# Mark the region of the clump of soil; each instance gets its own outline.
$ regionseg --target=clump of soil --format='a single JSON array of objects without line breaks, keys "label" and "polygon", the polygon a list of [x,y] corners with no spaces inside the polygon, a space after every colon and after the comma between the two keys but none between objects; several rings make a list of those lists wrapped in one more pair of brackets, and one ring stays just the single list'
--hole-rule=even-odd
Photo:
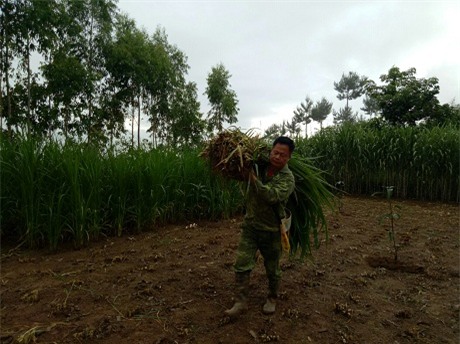
[{"label": "clump of soil", "polygon": [[259,261],[251,276],[249,311],[236,320],[225,318],[223,311],[232,305],[234,278],[232,266],[239,237],[241,218],[217,222],[204,222],[155,228],[149,233],[118,238],[108,238],[77,251],[68,248],[53,254],[43,251],[11,250],[3,241],[1,268],[1,343],[130,343],[334,343],[457,343],[459,338],[459,205],[395,200],[402,208],[395,229],[400,246],[398,262],[394,263],[391,245],[386,228],[378,223],[379,216],[388,210],[384,199],[343,197],[341,212],[328,214],[329,242],[324,242],[307,261],[283,259],[283,282],[276,312],[273,316],[263,315],[262,308],[267,292],[263,263]]}]

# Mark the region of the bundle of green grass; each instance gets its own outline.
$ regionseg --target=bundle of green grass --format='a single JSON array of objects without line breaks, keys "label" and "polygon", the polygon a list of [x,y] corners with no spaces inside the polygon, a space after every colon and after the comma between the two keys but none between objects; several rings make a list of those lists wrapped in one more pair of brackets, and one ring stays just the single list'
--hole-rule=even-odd
[{"label": "bundle of green grass", "polygon": [[[319,248],[320,243],[320,233],[323,233],[325,240],[328,238],[327,224],[324,209],[334,210],[334,196],[332,192],[333,187],[325,181],[323,172],[312,165],[308,159],[300,156],[294,152],[288,164],[295,178],[295,190],[291,195],[286,206],[292,214],[291,226],[289,238],[292,258],[298,254],[302,258],[311,253],[311,247]],[[244,133],[235,127],[221,132],[209,141],[200,155],[208,161],[212,170],[226,178],[241,181],[247,181],[247,177],[250,171],[259,171],[261,167],[267,165],[269,161],[269,154],[271,147],[267,142],[250,132]]]}]

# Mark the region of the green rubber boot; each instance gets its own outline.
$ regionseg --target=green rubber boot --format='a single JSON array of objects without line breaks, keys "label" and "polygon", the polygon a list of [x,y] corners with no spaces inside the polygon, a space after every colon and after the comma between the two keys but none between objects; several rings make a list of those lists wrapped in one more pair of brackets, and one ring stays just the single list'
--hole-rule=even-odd
[{"label": "green rubber boot", "polygon": [[232,317],[237,317],[243,313],[248,310],[247,301],[249,286],[249,272],[245,272],[241,273],[235,273],[236,289],[236,300],[232,308],[225,311],[225,315]]},{"label": "green rubber boot", "polygon": [[278,292],[280,285],[280,280],[276,278],[269,278],[269,293],[266,301],[262,309],[264,314],[271,314],[275,313],[276,307],[276,301],[278,296]]},{"label": "green rubber boot", "polygon": [[276,298],[270,297],[268,297],[263,307],[263,313],[266,314],[271,314],[275,313],[276,307]]}]

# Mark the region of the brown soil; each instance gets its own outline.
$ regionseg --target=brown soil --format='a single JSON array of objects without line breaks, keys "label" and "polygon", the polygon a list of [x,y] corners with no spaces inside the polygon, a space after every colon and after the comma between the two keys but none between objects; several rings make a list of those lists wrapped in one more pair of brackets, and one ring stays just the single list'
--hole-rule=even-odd
[{"label": "brown soil", "polygon": [[388,225],[378,223],[378,217],[388,211],[386,203],[380,199],[344,197],[342,212],[328,215],[330,240],[313,253],[313,257],[302,263],[283,258],[283,284],[275,315],[265,316],[261,310],[267,290],[262,260],[251,275],[251,294],[248,312],[235,321],[225,317],[222,312],[232,305],[233,263],[239,235],[240,218],[217,222],[201,222],[195,226],[187,224],[157,228],[149,233],[118,238],[107,238],[78,251],[70,250],[52,254],[44,252],[2,250],[1,277],[1,343],[8,343],[111,343],[259,343],[263,342],[302,343],[459,343],[459,205],[406,201],[399,201],[401,218],[396,221],[397,240],[400,244],[398,266],[393,260],[392,246],[388,236]]}]

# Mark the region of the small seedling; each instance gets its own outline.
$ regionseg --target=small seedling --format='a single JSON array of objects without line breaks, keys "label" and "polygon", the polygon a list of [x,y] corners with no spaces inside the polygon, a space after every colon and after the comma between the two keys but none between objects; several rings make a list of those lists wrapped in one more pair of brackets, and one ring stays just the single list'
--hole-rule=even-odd
[{"label": "small seedling", "polygon": [[395,224],[394,223],[395,220],[400,218],[400,214],[394,210],[402,208],[398,205],[394,205],[392,202],[392,197],[394,189],[394,186],[385,186],[383,192],[378,192],[373,194],[373,196],[378,195],[384,195],[388,202],[389,209],[389,213],[385,213],[380,217],[379,224],[380,224],[385,220],[389,219],[390,221],[389,239],[393,245],[394,253],[394,260],[397,261],[398,259],[398,246],[396,240]]},{"label": "small seedling", "polygon": [[345,187],[345,185],[344,181],[339,181],[335,183],[334,189],[334,193],[338,202],[338,208],[340,213],[342,213],[343,209],[343,203],[342,199],[344,195],[346,192],[344,191]]}]

